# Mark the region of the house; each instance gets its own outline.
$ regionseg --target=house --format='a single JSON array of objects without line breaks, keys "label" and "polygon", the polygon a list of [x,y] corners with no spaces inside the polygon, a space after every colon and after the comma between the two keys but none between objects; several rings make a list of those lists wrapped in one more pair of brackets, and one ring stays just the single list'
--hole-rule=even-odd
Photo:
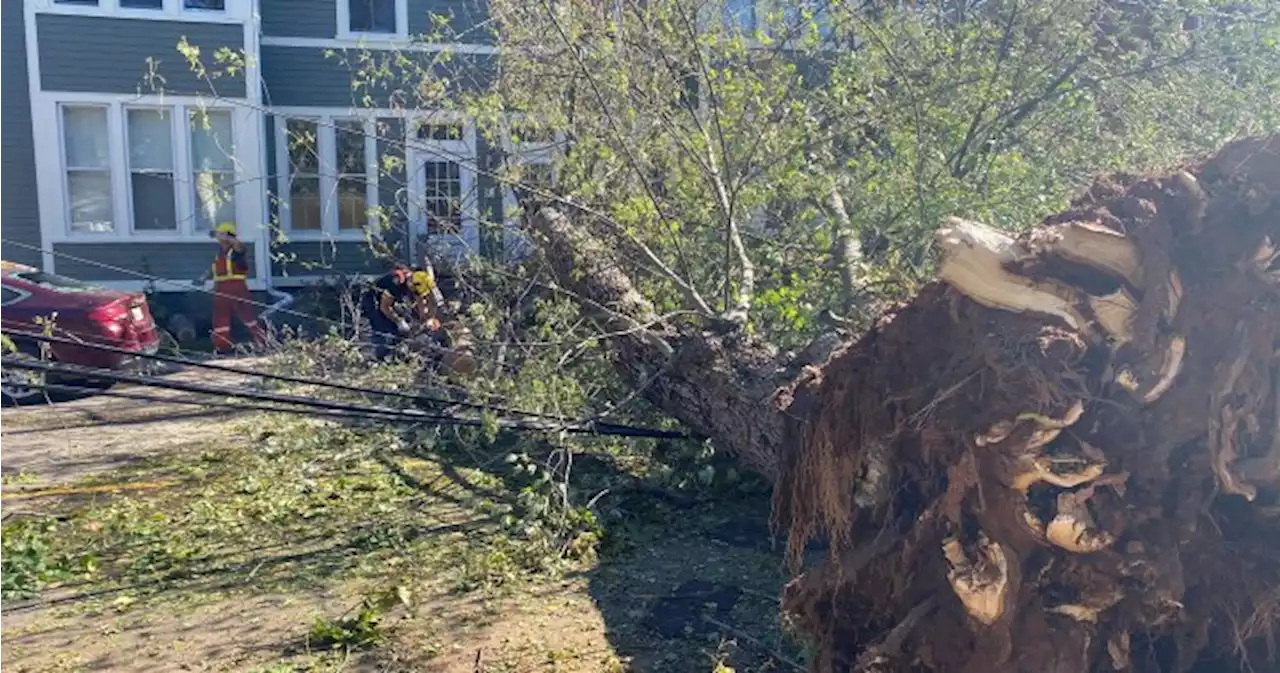
[{"label": "house", "polygon": [[[396,62],[408,72],[436,73],[454,87],[482,87],[498,55],[484,27],[483,0],[4,0],[0,28],[3,33],[3,257],[81,279],[124,288],[150,287],[175,292],[205,271],[214,252],[207,232],[220,221],[235,221],[250,248],[252,288],[292,287],[332,274],[371,274],[385,268],[389,258],[416,259],[421,255],[502,254],[519,241],[509,228],[514,196],[493,177],[503,157],[544,164],[551,158],[548,140],[515,144],[511,135],[492,143],[465,117],[416,105],[413,77],[393,77],[359,86],[362,53]],[[425,42],[411,37],[436,31],[443,21],[455,42]],[[186,55],[196,51],[205,70],[193,68]]]}]

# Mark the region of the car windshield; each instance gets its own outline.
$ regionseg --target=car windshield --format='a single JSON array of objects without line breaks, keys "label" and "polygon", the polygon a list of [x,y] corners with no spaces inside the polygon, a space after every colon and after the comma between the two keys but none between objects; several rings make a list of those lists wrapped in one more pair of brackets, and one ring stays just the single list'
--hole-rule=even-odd
[{"label": "car windshield", "polygon": [[23,280],[62,292],[101,292],[103,288],[77,280],[41,271],[20,272],[13,275]]}]

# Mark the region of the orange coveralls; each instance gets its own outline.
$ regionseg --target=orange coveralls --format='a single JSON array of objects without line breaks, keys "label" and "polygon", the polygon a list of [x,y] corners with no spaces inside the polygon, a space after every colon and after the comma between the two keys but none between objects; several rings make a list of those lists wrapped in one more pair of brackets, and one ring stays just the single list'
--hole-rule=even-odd
[{"label": "orange coveralls", "polygon": [[212,272],[214,283],[213,324],[212,337],[215,351],[231,350],[233,344],[230,337],[232,313],[234,313],[250,332],[255,343],[262,346],[265,342],[265,334],[259,326],[251,303],[251,298],[247,285],[248,268],[243,253],[237,253],[232,246],[226,245],[219,252],[213,263]]}]

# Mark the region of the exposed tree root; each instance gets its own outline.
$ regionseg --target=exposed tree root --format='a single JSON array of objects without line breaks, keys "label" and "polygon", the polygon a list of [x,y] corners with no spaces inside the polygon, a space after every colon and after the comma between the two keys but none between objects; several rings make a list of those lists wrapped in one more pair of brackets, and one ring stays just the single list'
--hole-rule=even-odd
[{"label": "exposed tree root", "polygon": [[[854,344],[843,347],[795,389],[775,494],[776,521],[789,532],[789,558],[800,573],[805,545],[814,536],[830,540],[832,558],[824,567],[803,571],[784,596],[784,608],[819,644],[822,671],[1190,671],[1198,662],[1248,659],[1255,670],[1280,670],[1280,658],[1269,649],[1280,613],[1280,343],[1280,270],[1280,136],[1235,142],[1202,163],[1168,177],[1100,181],[1065,213],[1017,239],[975,222],[952,219],[939,231],[940,279]],[[859,558],[854,573],[837,572]]]}]

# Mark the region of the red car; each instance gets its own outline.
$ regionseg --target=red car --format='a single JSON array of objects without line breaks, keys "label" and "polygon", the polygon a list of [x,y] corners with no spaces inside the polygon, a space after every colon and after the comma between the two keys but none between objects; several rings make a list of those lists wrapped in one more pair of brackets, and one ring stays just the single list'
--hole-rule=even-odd
[{"label": "red car", "polygon": [[[41,354],[40,341],[22,338],[23,334],[51,334],[57,337],[109,345],[135,353],[155,353],[159,348],[159,335],[143,293],[111,290],[6,261],[0,261],[0,321],[4,332],[24,355],[37,356]],[[138,358],[88,347],[54,343],[46,350],[46,356],[53,361],[99,368],[120,369],[136,363]],[[2,389],[4,400],[10,402],[41,396],[43,391],[25,386],[33,380],[32,373],[14,368],[4,368]]]}]

